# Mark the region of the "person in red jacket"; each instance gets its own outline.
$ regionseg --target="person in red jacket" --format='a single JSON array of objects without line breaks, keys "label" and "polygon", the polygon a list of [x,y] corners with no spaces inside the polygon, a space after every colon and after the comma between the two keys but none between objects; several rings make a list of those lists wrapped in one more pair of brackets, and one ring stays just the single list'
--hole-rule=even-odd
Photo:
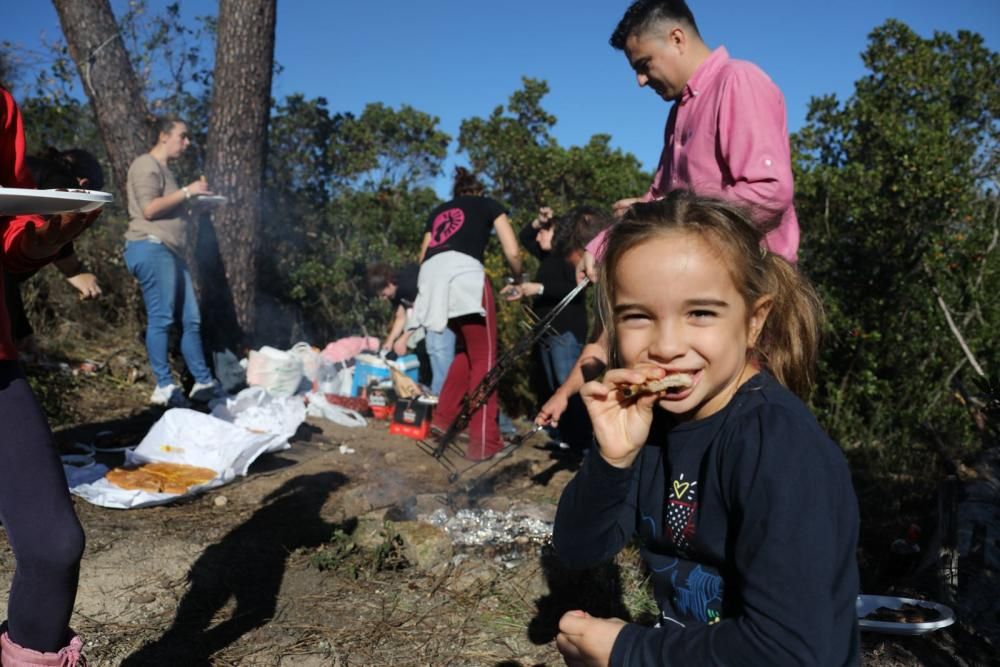
[{"label": "person in red jacket", "polygon": [[[66,480],[48,422],[19,365],[0,284],[0,425],[0,516],[17,563],[8,599],[8,619],[0,637],[0,658],[4,667],[31,665],[77,665],[81,659],[82,640],[68,628],[78,584],[80,562],[84,547],[84,534],[72,504]],[[62,247],[82,233],[98,217],[100,210],[87,214],[67,214],[43,217],[34,215],[0,216],[0,281],[4,271],[19,273],[36,270],[54,259]],[[21,113],[8,91],[0,86],[0,187],[35,188],[24,164],[25,144]]]}]

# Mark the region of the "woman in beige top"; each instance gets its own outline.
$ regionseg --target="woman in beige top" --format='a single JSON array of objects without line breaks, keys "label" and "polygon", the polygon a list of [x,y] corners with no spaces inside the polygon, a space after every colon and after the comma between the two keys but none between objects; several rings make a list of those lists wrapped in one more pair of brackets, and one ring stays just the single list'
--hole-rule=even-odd
[{"label": "woman in beige top", "polygon": [[180,387],[174,383],[168,361],[168,341],[170,329],[179,317],[182,331],[181,351],[188,369],[196,380],[189,397],[196,400],[207,400],[219,395],[220,390],[206,363],[200,333],[200,315],[189,270],[183,258],[186,243],[189,207],[192,197],[211,194],[204,177],[180,188],[168,166],[169,161],[180,157],[190,144],[186,123],[174,118],[163,118],[156,125],[157,140],[152,149],[134,160],[129,169],[127,181],[128,208],[130,219],[126,234],[125,263],[140,284],[147,313],[146,348],[157,385],[149,401],[156,405],[182,405],[187,402]]}]

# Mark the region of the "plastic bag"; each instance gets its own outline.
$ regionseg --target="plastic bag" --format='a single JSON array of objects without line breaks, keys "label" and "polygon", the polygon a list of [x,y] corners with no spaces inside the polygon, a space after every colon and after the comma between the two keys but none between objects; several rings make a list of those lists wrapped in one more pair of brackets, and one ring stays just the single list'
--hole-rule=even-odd
[{"label": "plastic bag", "polygon": [[212,409],[212,416],[244,428],[251,432],[273,436],[272,441],[265,451],[269,453],[290,448],[289,441],[293,437],[306,416],[306,407],[302,397],[277,397],[270,395],[263,387],[250,387]]},{"label": "plastic bag", "polygon": [[259,350],[250,350],[246,371],[247,383],[252,386],[261,386],[274,396],[291,396],[298,390],[303,378],[303,363],[299,357],[291,353],[282,351],[265,345]]},{"label": "plastic bag", "polygon": [[349,427],[363,427],[367,425],[367,420],[359,412],[328,402],[323,394],[316,392],[310,392],[306,397],[308,401],[307,415],[321,417],[338,424]]},{"label": "plastic bag", "polygon": [[378,350],[380,346],[379,339],[372,337],[353,336],[342,338],[328,344],[323,350],[322,355],[327,361],[334,362],[343,362],[351,359],[360,353],[367,350]]},{"label": "plastic bag", "polygon": [[321,394],[332,395],[349,396],[352,392],[354,368],[343,363],[337,362],[332,363],[324,360],[318,372],[316,387]]},{"label": "plastic bag", "polygon": [[323,360],[320,350],[305,342],[298,342],[288,352],[292,355],[300,359],[302,363],[302,370],[303,374],[311,384],[316,382],[319,369]]}]

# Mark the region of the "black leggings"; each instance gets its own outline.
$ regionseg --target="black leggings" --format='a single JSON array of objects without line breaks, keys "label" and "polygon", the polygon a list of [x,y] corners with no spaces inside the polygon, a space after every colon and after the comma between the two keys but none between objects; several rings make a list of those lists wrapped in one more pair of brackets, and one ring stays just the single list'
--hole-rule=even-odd
[{"label": "black leggings", "polygon": [[49,425],[17,361],[0,360],[0,516],[14,554],[16,566],[8,602],[8,632],[12,641],[24,647],[43,652],[57,651],[65,645],[78,584],[80,563],[84,547],[84,534],[72,504],[65,477]]},{"label": "black leggings", "polygon": [[4,273],[3,280],[5,304],[11,325],[11,334],[15,344],[34,333],[26,313],[21,292],[22,285],[29,275]]}]

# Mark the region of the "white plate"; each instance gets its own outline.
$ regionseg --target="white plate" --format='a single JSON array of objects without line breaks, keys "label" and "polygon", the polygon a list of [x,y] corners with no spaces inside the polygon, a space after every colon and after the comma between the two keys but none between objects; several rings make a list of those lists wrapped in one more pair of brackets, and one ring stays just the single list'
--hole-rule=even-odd
[{"label": "white plate", "polygon": [[[955,622],[954,613],[949,607],[930,601],[891,596],[859,595],[856,602],[857,615],[859,619],[859,626],[862,631],[867,631],[898,635],[918,635],[930,632],[949,626]],[[935,609],[940,613],[940,618],[934,621],[921,623],[911,623],[876,621],[863,618],[881,606],[893,609],[900,609],[904,603],[912,604]]]},{"label": "white plate", "polygon": [[222,205],[227,203],[227,198],[220,195],[206,195],[198,194],[192,196],[193,203],[202,206],[213,206],[211,207]]},{"label": "white plate", "polygon": [[42,190],[0,187],[0,215],[15,215],[30,214],[47,215],[70,212],[88,212],[99,208],[113,200],[112,194],[107,192],[83,190]]}]

